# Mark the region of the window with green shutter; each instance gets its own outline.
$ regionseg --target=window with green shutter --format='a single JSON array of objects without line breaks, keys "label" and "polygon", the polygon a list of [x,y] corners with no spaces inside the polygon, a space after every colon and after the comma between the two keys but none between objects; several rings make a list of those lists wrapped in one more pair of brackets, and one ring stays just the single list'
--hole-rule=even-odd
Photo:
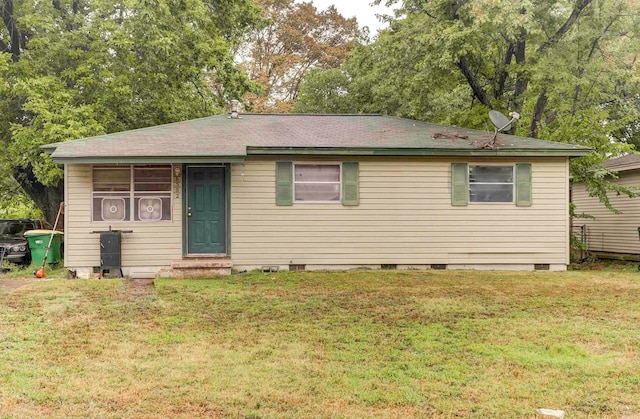
[{"label": "window with green shutter", "polygon": [[453,163],[451,167],[451,198],[453,206],[465,206],[471,203],[514,203],[518,206],[532,206],[532,190],[531,185],[532,179],[530,163],[520,163],[513,165]]},{"label": "window with green shutter", "polygon": [[296,203],[322,203],[341,202],[345,206],[357,206],[359,202],[359,162],[329,163],[306,163],[276,162],[276,205],[281,206],[290,206]]}]

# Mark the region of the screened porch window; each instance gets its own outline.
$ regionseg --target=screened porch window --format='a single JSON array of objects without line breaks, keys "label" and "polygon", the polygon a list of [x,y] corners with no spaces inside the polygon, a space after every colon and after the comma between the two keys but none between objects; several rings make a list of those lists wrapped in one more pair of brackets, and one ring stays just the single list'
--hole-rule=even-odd
[{"label": "screened porch window", "polygon": [[171,220],[171,190],[172,186],[171,177],[171,165],[130,165],[126,166],[92,166],[92,221],[123,221],[158,221]]},{"label": "screened porch window", "polygon": [[480,165],[469,165],[469,202],[484,203],[484,202],[511,203],[514,201],[514,169],[512,165],[504,166],[490,165],[486,166]]}]

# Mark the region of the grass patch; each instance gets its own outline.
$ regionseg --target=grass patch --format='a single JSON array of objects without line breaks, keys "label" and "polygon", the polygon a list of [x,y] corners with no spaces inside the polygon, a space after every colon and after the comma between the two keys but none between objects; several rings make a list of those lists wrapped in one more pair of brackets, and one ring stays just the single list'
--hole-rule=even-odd
[{"label": "grass patch", "polygon": [[[10,270],[7,272],[0,273],[0,279],[12,279],[35,278],[35,272],[43,266],[41,265],[32,264],[28,265],[19,265],[11,263],[4,261],[2,267]],[[61,279],[66,277],[68,270],[63,267],[63,262],[61,261],[53,265],[45,264],[45,270],[46,278],[56,278]]]},{"label": "grass patch", "polygon": [[134,295],[123,280],[54,281],[38,282],[0,296],[0,417],[226,417],[382,417],[529,416],[539,407],[563,408],[570,417],[640,415],[640,275],[629,271],[544,273],[362,271],[334,273],[307,272],[267,274],[253,273],[212,280],[156,280],[152,291]]}]

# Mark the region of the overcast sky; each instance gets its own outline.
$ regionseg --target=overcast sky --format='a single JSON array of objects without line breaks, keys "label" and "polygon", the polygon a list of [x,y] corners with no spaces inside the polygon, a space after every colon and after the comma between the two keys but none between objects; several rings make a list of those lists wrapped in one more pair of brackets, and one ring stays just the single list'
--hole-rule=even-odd
[{"label": "overcast sky", "polygon": [[311,0],[317,9],[324,10],[333,4],[341,15],[347,18],[356,17],[361,28],[367,25],[370,29],[373,36],[382,25],[376,18],[376,14],[392,14],[392,9],[388,8],[383,5],[375,6],[371,6],[370,3],[374,0]]}]

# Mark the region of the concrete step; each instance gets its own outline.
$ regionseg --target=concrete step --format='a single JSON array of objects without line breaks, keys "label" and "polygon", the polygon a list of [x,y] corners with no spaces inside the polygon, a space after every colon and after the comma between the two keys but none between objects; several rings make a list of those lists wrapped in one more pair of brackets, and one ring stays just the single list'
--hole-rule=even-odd
[{"label": "concrete step", "polygon": [[217,276],[226,276],[230,275],[233,264],[229,257],[214,257],[210,258],[189,258],[173,261],[171,266],[172,276],[178,278],[198,278]]}]

